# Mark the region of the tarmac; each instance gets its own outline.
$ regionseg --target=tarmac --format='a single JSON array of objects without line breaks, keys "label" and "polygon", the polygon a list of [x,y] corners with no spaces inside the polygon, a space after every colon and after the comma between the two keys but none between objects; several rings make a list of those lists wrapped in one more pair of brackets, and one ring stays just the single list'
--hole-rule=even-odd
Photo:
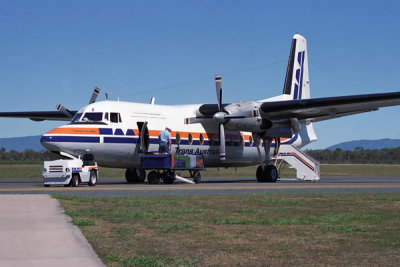
[{"label": "tarmac", "polygon": [[38,194],[34,195],[26,194],[20,194],[16,195],[0,195],[0,266],[42,266],[105,266],[95,253],[77,226],[71,224],[71,218],[65,215],[62,208],[59,205],[58,201],[45,194]]}]

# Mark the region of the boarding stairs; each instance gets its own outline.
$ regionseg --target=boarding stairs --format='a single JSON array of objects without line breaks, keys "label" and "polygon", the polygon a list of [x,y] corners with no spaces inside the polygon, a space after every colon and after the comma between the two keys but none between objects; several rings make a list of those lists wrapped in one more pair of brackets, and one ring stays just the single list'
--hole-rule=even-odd
[{"label": "boarding stairs", "polygon": [[320,173],[319,162],[306,153],[300,149],[293,145],[281,145],[279,151],[278,155],[273,159],[275,159],[277,168],[280,169],[283,167],[284,162],[288,163],[292,168],[296,169],[296,178],[306,181],[315,181],[320,180]]}]

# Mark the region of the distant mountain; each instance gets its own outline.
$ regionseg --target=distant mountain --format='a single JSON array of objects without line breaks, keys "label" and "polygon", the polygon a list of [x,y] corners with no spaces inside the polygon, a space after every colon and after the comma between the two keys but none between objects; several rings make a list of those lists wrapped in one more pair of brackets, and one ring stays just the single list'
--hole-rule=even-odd
[{"label": "distant mountain", "polygon": [[21,152],[25,151],[25,149],[32,149],[36,151],[40,151],[45,148],[40,144],[41,135],[37,136],[18,137],[12,138],[0,138],[0,148],[3,147],[7,150],[5,151],[15,150]]},{"label": "distant mountain", "polygon": [[368,150],[387,148],[395,148],[400,146],[400,139],[391,139],[385,138],[387,139],[373,140],[357,140],[346,142],[340,143],[329,147],[326,149],[332,150],[336,150],[334,149],[339,148],[343,150],[355,150],[355,148],[362,148],[365,150],[370,149]]}]

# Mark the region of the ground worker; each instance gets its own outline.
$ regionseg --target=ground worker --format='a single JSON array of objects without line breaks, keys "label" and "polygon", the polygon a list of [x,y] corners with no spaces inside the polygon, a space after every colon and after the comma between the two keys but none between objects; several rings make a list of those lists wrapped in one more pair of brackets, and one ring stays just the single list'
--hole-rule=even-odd
[{"label": "ground worker", "polygon": [[159,145],[159,152],[165,152],[169,153],[171,149],[171,133],[170,135],[171,129],[167,127],[164,130],[160,132],[158,137]]}]

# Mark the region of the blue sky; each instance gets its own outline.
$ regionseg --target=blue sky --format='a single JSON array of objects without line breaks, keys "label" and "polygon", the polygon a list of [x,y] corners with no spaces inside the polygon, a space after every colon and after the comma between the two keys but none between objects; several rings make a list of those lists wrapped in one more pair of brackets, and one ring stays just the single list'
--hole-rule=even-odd
[{"label": "blue sky", "polygon": [[[154,95],[158,104],[215,103],[216,99],[213,78],[214,74],[223,74],[224,102],[262,99],[281,94],[292,35],[296,33],[304,35],[308,42],[311,97],[318,97],[399,91],[398,78],[400,74],[399,24],[400,1],[179,1],[0,1],[0,111],[54,110],[58,102],[73,110],[86,105],[95,86],[102,88],[100,99],[104,99],[104,93],[108,92],[111,99],[140,102],[148,102]],[[400,106],[369,113],[314,124],[319,141],[307,147],[312,148],[323,148],[339,142],[360,139],[400,138],[400,127],[397,121],[400,111]],[[62,122],[35,122],[25,119],[0,119],[2,125],[0,137],[38,135],[64,123]]]}]

